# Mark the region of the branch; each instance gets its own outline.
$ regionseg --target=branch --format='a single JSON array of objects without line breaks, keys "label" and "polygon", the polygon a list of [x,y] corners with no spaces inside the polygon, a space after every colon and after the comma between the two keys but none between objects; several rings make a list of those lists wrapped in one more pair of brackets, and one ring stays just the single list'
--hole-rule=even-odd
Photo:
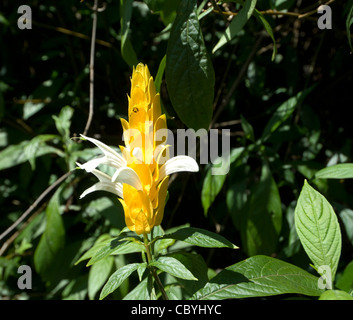
[{"label": "branch", "polygon": [[[283,16],[290,16],[295,17],[299,19],[306,18],[314,20],[316,19],[309,17],[312,15],[316,13],[318,9],[321,5],[313,10],[311,10],[305,13],[291,12],[285,12],[273,10],[269,10],[259,11],[260,13],[264,15]],[[239,13],[235,12],[230,12],[222,11],[221,13],[222,15],[235,16]],[[325,3],[326,4],[321,4],[324,5],[328,5],[334,2],[336,0],[330,0]],[[219,10],[212,10],[216,13],[220,14]]]},{"label": "branch", "polygon": [[1,240],[5,237],[23,221],[38,205],[48,194],[65,180],[72,172],[73,171],[68,172],[62,176],[46,189],[36,200],[22,215],[21,217],[16,220],[13,224],[0,235],[0,240]]},{"label": "branch", "polygon": [[95,46],[96,36],[97,22],[98,0],[95,0],[94,5],[92,9],[93,13],[92,32],[91,40],[90,57],[90,85],[89,106],[89,113],[85,128],[83,134],[83,135],[87,135],[87,133],[91,124],[93,118],[94,108],[94,68]]}]

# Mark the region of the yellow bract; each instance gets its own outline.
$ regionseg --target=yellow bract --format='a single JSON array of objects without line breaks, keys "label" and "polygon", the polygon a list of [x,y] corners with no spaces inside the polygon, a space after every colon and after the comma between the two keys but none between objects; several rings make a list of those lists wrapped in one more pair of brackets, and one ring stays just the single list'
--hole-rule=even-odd
[{"label": "yellow bract", "polygon": [[131,91],[129,99],[129,106],[128,110],[129,122],[121,118],[121,121],[124,132],[125,147],[120,147],[124,157],[127,162],[127,166],[134,170],[139,177],[142,185],[142,190],[138,190],[127,184],[123,183],[123,200],[119,199],[123,206],[125,215],[126,224],[130,230],[134,231],[138,234],[146,234],[150,232],[154,226],[160,225],[163,216],[169,176],[165,177],[159,182],[159,170],[162,164],[157,161],[159,155],[163,152],[167,152],[166,147],[157,149],[163,142],[155,140],[155,132],[161,129],[167,129],[165,114],[161,115],[160,97],[156,90],[155,85],[147,66],[141,63],[134,68],[131,80]]}]

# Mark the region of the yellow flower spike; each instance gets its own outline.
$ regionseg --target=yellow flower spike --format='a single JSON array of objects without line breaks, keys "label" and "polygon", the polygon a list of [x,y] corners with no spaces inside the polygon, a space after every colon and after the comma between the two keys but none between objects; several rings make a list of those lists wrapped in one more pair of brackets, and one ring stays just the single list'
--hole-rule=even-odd
[{"label": "yellow flower spike", "polygon": [[[121,155],[98,140],[83,136],[83,138],[95,144],[104,153],[103,157],[93,159],[82,165],[77,163],[79,167],[93,173],[100,181],[83,192],[81,197],[98,190],[104,190],[118,195],[124,210],[126,224],[129,229],[140,235],[150,233],[154,226],[160,225],[163,219],[169,178],[170,174],[183,171],[198,172],[198,165],[193,158],[186,156],[180,156],[169,158],[168,146],[166,142],[165,132],[158,136],[159,131],[167,129],[166,115],[161,114],[160,95],[156,91],[155,85],[147,66],[140,63],[133,70],[131,81],[131,90],[128,99],[128,121],[121,119],[125,147],[120,146]],[[99,165],[103,164],[112,167],[116,170],[112,177],[96,169]]]}]

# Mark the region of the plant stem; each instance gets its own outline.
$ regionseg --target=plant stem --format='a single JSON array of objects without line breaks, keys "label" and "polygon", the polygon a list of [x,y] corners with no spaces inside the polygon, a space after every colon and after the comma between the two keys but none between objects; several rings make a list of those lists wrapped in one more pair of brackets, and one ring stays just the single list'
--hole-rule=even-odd
[{"label": "plant stem", "polygon": [[[164,289],[163,285],[160,280],[156,271],[154,267],[151,267],[150,269],[153,277],[154,277],[155,280],[159,289],[160,289],[162,296],[164,300],[169,300],[169,299]],[[148,240],[147,234],[144,234],[144,243],[146,250],[147,257],[147,261],[148,265],[153,261],[152,259],[150,247],[150,244]]]}]

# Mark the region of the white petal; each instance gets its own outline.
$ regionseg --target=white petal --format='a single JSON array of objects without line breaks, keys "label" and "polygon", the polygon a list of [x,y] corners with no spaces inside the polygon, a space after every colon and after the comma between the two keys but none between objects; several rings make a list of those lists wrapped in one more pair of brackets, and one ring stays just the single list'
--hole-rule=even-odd
[{"label": "white petal", "polygon": [[121,155],[105,144],[100,141],[96,139],[87,137],[81,134],[82,137],[96,145],[105,155],[107,159],[111,161],[112,162],[108,164],[114,165],[112,166],[119,168],[126,165],[126,161]]},{"label": "white petal", "polygon": [[123,168],[118,169],[114,174],[112,178],[112,182],[115,182],[117,179],[119,183],[124,183],[128,184],[132,186],[136,189],[139,190],[143,190],[142,184],[139,177],[135,171],[131,168],[127,167],[123,167]]},{"label": "white petal", "polygon": [[122,198],[123,198],[123,196],[122,187],[118,186],[118,184],[110,183],[112,182],[108,183],[99,182],[87,189],[81,194],[80,199],[86,196],[86,195],[95,191],[107,191],[117,195],[118,196]]},{"label": "white petal", "polygon": [[173,173],[186,171],[189,172],[198,172],[199,168],[197,162],[191,157],[183,155],[182,155],[171,158],[167,161],[166,162],[159,170],[159,180],[157,181],[161,181],[164,177]]},{"label": "white petal", "polygon": [[91,172],[95,169],[101,164],[109,164],[109,161],[106,156],[102,156],[104,157],[96,158],[95,158],[81,165],[80,166],[77,162],[76,164],[78,164],[80,168],[86,170],[87,172]]},{"label": "white petal", "polygon": [[[121,183],[115,183],[111,181],[111,177],[108,175],[98,170],[94,169],[90,172],[93,174],[99,179],[99,182],[87,189],[81,194],[80,198],[82,198],[88,194],[95,191],[101,190],[110,192],[119,196],[119,197],[123,198],[123,187]],[[84,169],[84,165],[79,164],[81,163],[76,162],[76,163],[80,168]]]}]

